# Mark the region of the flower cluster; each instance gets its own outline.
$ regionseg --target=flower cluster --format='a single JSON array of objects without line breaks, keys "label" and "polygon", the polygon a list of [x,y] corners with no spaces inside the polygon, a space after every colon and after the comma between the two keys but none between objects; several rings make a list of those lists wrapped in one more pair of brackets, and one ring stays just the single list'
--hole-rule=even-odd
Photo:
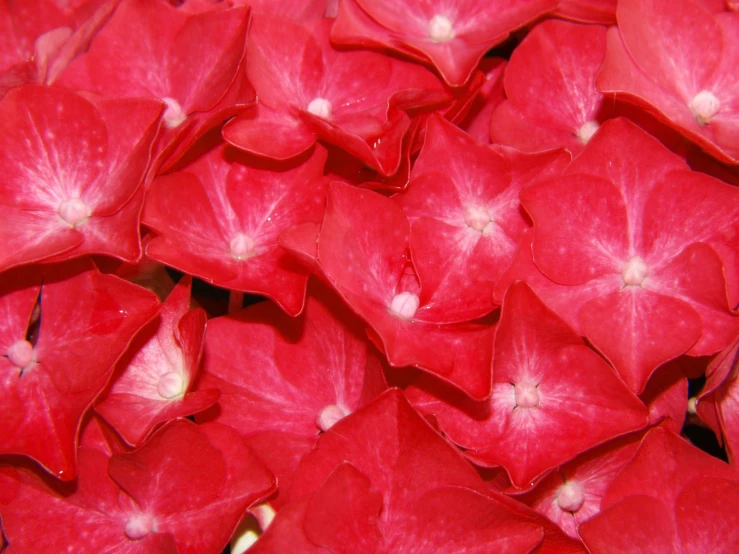
[{"label": "flower cluster", "polygon": [[[739,494],[739,4],[731,0],[10,0],[0,8],[0,552],[97,552],[194,554],[507,552],[514,553],[739,552]],[[702,451],[681,436],[687,421],[713,431],[727,462]]]}]

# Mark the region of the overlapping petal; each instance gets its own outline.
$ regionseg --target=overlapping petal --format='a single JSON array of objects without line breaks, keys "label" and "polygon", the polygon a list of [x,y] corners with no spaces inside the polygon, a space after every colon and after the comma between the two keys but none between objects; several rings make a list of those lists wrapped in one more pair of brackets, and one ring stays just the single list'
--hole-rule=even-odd
[{"label": "overlapping petal", "polygon": [[149,161],[149,153],[157,130],[161,106],[156,102],[145,100],[90,100],[68,91],[39,85],[27,85],[11,90],[0,103],[0,170],[4,177],[0,184],[1,206],[6,215],[0,225],[1,241],[9,247],[0,254],[0,269],[51,258],[55,261],[93,253],[110,255],[133,262],[141,255],[138,222],[142,196],[137,194]]},{"label": "overlapping petal", "polygon": [[256,90],[260,102],[257,110],[236,119],[225,126],[223,133],[227,141],[244,150],[278,159],[289,159],[308,149],[318,137],[338,146],[385,175],[396,173],[401,162],[403,139],[410,126],[410,119],[404,110],[434,106],[447,101],[448,96],[436,79],[421,67],[371,52],[335,50],[328,40],[328,23],[324,23],[319,37],[301,25],[272,16],[260,14],[253,17],[250,25],[248,41],[247,73]]},{"label": "overlapping petal", "polygon": [[418,2],[403,0],[386,0],[369,2],[365,0],[341,0],[337,20],[331,32],[332,39],[338,43],[387,47],[428,62],[436,68],[448,84],[459,87],[465,83],[486,51],[506,38],[508,34],[554,8],[557,3],[549,0],[519,0],[511,2],[485,2],[478,0],[466,0],[450,5],[442,1]]},{"label": "overlapping petal", "polygon": [[[522,203],[534,220],[533,261],[549,280],[568,287],[547,286],[551,293],[566,295],[558,303],[567,304],[568,289],[576,291],[578,308],[566,307],[570,317],[577,314],[577,327],[609,359],[634,391],[641,391],[647,379],[657,366],[683,353],[702,355],[718,352],[732,340],[739,322],[729,309],[723,265],[718,251],[709,246],[725,230],[736,226],[739,192],[726,184],[686,170],[679,159],[626,121],[619,119],[608,122],[560,178],[533,184],[521,192]],[[665,193],[673,181],[682,186],[678,200]],[[728,268],[736,263],[730,254]],[[673,329],[666,338],[665,329]]]},{"label": "overlapping petal", "polygon": [[308,158],[298,160],[289,166],[276,168],[269,164],[251,163],[224,146],[218,146],[200,157],[182,171],[167,174],[155,180],[148,195],[142,221],[158,234],[147,246],[148,256],[226,288],[263,294],[275,300],[284,310],[295,316],[302,310],[307,282],[307,273],[288,257],[277,242],[279,234],[290,226],[320,220],[324,207],[325,187],[322,175],[326,152],[318,147]]},{"label": "overlapping petal", "polygon": [[191,280],[188,276],[180,282],[160,307],[158,316],[138,335],[119,365],[114,381],[95,407],[95,411],[106,419],[129,444],[138,446],[157,425],[178,417],[184,417],[206,409],[217,401],[220,392],[215,389],[194,391],[190,389],[197,375],[206,323],[206,314],[200,307],[189,311]]},{"label": "overlapping petal", "polygon": [[[377,343],[385,352],[391,364],[397,366],[414,365],[438,375],[477,398],[485,398],[489,393],[489,365],[491,327],[472,323],[449,323],[445,313],[424,315],[426,306],[419,301],[424,295],[422,282],[420,287],[407,257],[409,230],[408,219],[393,201],[373,192],[359,189],[336,182],[329,186],[327,210],[318,237],[318,260],[323,273],[354,311],[364,318],[373,329]],[[429,349],[428,344],[434,344],[434,349]]]},{"label": "overlapping petal", "polygon": [[[73,480],[76,474],[76,444],[83,414],[106,385],[113,370],[113,365],[126,348],[135,333],[155,314],[158,303],[154,295],[139,287],[112,276],[102,275],[88,263],[80,263],[71,266],[53,267],[43,273],[24,277],[29,281],[19,285],[17,279],[25,275],[11,271],[3,274],[1,287],[3,311],[13,315],[3,322],[2,386],[2,438],[0,452],[7,454],[20,454],[32,458],[61,480]],[[36,343],[28,341],[30,325],[38,325]]]},{"label": "overlapping petal", "polygon": [[683,0],[669,6],[656,1],[640,2],[630,0],[618,4],[617,16],[619,27],[609,29],[606,61],[598,74],[597,85],[604,93],[615,93],[648,110],[723,162],[736,163],[739,158],[737,124],[737,96],[739,89],[734,69],[739,55],[739,49],[733,38],[739,29],[739,20],[732,14],[714,14],[694,0]]},{"label": "overlapping petal", "polygon": [[475,462],[487,466],[504,466],[516,488],[526,488],[545,472],[570,459],[580,452],[616,436],[646,426],[647,409],[620,381],[617,375],[559,318],[542,303],[525,283],[517,283],[508,288],[495,338],[493,365],[493,393],[489,401],[477,402],[451,395],[431,382],[420,386],[414,391],[414,401],[424,412],[436,415],[441,427],[453,442],[466,449],[465,454]]}]

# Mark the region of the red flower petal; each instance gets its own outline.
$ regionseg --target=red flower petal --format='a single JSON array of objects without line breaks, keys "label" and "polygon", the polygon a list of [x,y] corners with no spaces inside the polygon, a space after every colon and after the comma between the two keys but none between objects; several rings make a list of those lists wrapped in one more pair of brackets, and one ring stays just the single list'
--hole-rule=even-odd
[{"label": "red flower petal", "polygon": [[[477,398],[485,398],[489,393],[488,360],[490,327],[472,324],[440,325],[438,321],[424,319],[416,281],[411,271],[405,279],[408,222],[401,210],[390,200],[374,192],[358,189],[339,183],[332,183],[329,188],[327,208],[318,241],[318,257],[327,278],[353,309],[371,325],[376,333],[376,343],[382,345],[391,364],[397,366],[414,365],[441,376]],[[436,346],[433,351],[427,348],[432,342]]]},{"label": "red flower petal", "polygon": [[[381,540],[377,519],[383,506],[383,495],[372,489],[370,480],[350,464],[344,462],[336,468],[313,497],[308,506],[303,523],[304,533],[311,542],[337,553],[373,554]],[[337,513],[337,507],[341,508]]]},{"label": "red flower petal", "polygon": [[169,423],[152,436],[142,447],[131,453],[112,456],[109,465],[109,474],[137,503],[144,514],[152,518],[157,532],[168,532],[175,536],[179,551],[192,552],[220,551],[226,544],[249,506],[266,497],[275,487],[274,478],[247,448],[236,432],[226,426],[215,424],[196,425],[188,420],[180,419]]},{"label": "red flower petal", "polygon": [[[0,262],[4,267],[33,261],[64,253],[63,259],[90,252],[109,254],[132,261],[139,256],[138,219],[139,204],[131,204],[133,210],[125,211],[138,189],[149,159],[149,150],[156,131],[161,107],[154,102],[139,100],[91,102],[71,92],[35,85],[26,85],[9,92],[0,105],[2,123],[0,141],[0,168],[6,177],[0,187],[5,204],[10,210],[9,222],[0,228],[4,241],[21,246],[17,251],[9,250]],[[91,241],[85,245],[85,237],[89,233]],[[81,249],[70,250],[80,243]]]},{"label": "red flower petal", "polygon": [[658,552],[666,554],[677,554],[682,552],[677,544],[675,525],[663,503],[657,499],[640,495],[635,495],[624,499],[594,518],[583,524],[579,529],[579,533],[590,552],[601,554],[622,554],[626,552]]},{"label": "red flower petal", "polygon": [[[545,134],[537,145],[527,144],[531,139],[523,136],[520,143],[515,135],[509,138],[506,127],[499,129],[496,119],[498,112],[493,115],[490,128],[492,140],[516,147],[523,143],[527,151],[540,151],[555,147],[566,147],[577,153],[598,128],[603,95],[594,88],[595,75],[605,56],[606,40],[606,29],[594,26],[584,26],[553,20],[536,26],[515,50],[507,67],[505,77],[505,90],[513,111],[517,111],[534,126],[543,128]],[[533,81],[531,75],[537,75]]]},{"label": "red flower petal", "polygon": [[502,40],[512,31],[555,7],[553,2],[546,0],[524,0],[513,3],[466,0],[458,3],[451,9],[442,2],[427,2],[420,4],[403,0],[345,0],[340,3],[337,21],[332,30],[332,39],[338,43],[363,44],[378,44],[428,60],[436,67],[447,83],[453,86],[464,85],[485,52]]},{"label": "red flower petal", "polygon": [[140,333],[119,365],[119,373],[102,399],[95,407],[95,411],[106,419],[130,445],[137,446],[160,423],[202,411],[217,401],[220,393],[215,389],[190,392],[189,388],[196,377],[206,322],[206,313],[201,309],[188,310],[190,302],[190,277],[184,277],[160,307],[159,316]]},{"label": "red flower petal", "polygon": [[620,291],[595,298],[584,305],[578,314],[583,332],[616,368],[630,389],[638,393],[642,391],[649,377],[657,366],[686,352],[699,339],[702,329],[701,318],[691,307],[681,300],[639,288],[634,290],[628,287]]},{"label": "red flower petal", "polygon": [[[4,453],[22,454],[33,458],[52,473],[64,480],[73,479],[76,473],[76,441],[82,415],[107,383],[116,360],[123,352],[133,336],[154,314],[158,303],[154,295],[139,287],[109,275],[102,275],[85,264],[52,268],[45,273],[40,299],[42,318],[31,363],[21,368],[5,361],[3,385],[0,392],[4,406],[13,406],[14,410],[3,410],[3,427],[6,431],[0,449]],[[22,291],[10,293],[9,300],[18,294],[24,295],[30,303],[23,311],[27,315],[36,297]],[[14,287],[18,284],[6,283],[3,288]],[[25,331],[18,339],[25,339]]]},{"label": "red flower petal", "polygon": [[646,410],[642,403],[624,386],[610,368],[560,319],[541,302],[525,284],[517,283],[510,287],[506,296],[495,341],[493,364],[493,395],[488,402],[475,402],[450,395],[435,387],[433,393],[418,391],[425,412],[436,414],[442,428],[452,441],[467,449],[466,455],[477,463],[487,466],[502,465],[508,472],[515,487],[524,488],[544,472],[571,458],[581,451],[620,434],[643,427],[646,423]]},{"label": "red flower petal", "polygon": [[[386,388],[381,370],[368,362],[368,347],[360,325],[331,295],[319,290],[318,297],[309,297],[303,317],[299,320],[287,317],[273,304],[261,303],[235,315],[213,319],[209,323],[204,356],[204,371],[199,388],[214,386],[221,390],[220,410],[214,419],[236,429],[245,436],[271,431],[297,434],[308,437],[316,436],[369,401]],[[321,368],[309,373],[305,368]]]},{"label": "red flower petal", "polygon": [[[150,257],[226,288],[264,294],[275,300],[283,309],[296,316],[302,309],[307,281],[307,273],[291,260],[278,244],[278,237],[282,230],[297,224],[320,220],[324,203],[324,182],[322,172],[326,157],[325,150],[317,149],[307,158],[279,168],[244,159],[220,145],[196,160],[182,171],[161,176],[154,183],[148,195],[143,216],[143,222],[159,234],[147,245],[147,253]],[[191,206],[201,206],[196,213]]]},{"label": "red flower petal", "polygon": [[510,511],[496,498],[484,496],[468,487],[479,486],[479,478],[454,449],[442,440],[405,401],[398,390],[386,392],[368,406],[342,421],[322,436],[315,450],[305,457],[295,477],[292,494],[294,500],[320,490],[321,486],[340,464],[348,462],[368,478],[371,486],[381,494],[384,504],[378,523],[380,533],[390,551],[407,552],[420,542],[433,550],[453,551],[481,544],[496,545],[507,539],[515,550],[527,551],[542,540],[540,527]]},{"label": "red flower petal", "polygon": [[617,474],[633,456],[637,449],[641,436],[631,434],[587,451],[550,474],[539,483],[533,491],[517,498],[554,522],[571,537],[578,538],[578,526],[600,512],[601,499]]}]

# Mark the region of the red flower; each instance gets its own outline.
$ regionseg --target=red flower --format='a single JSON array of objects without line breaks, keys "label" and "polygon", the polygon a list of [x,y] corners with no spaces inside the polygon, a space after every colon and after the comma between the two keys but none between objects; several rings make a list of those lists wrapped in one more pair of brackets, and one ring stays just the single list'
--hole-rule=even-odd
[{"label": "red flower", "polygon": [[118,366],[119,371],[109,388],[95,407],[95,411],[106,419],[127,443],[138,446],[157,425],[179,417],[183,417],[202,411],[216,402],[220,394],[217,389],[189,391],[197,375],[206,323],[206,314],[201,308],[189,310],[191,278],[184,277],[160,307],[158,316],[139,333]]},{"label": "red flower", "polygon": [[577,154],[598,129],[604,117],[602,94],[596,90],[594,83],[596,73],[604,60],[606,44],[606,29],[602,27],[580,25],[553,20],[538,24],[514,51],[506,70],[504,81],[507,100],[496,109],[490,121],[490,135],[493,142],[507,145],[526,151],[533,152],[564,147]]},{"label": "red flower", "polygon": [[[308,298],[304,314],[300,320],[289,318],[271,303],[260,303],[238,314],[209,320],[204,357],[204,371],[198,388],[216,388],[222,392],[218,408],[198,417],[224,423],[234,428],[247,439],[254,437],[254,445],[269,467],[285,465],[290,459],[295,459],[283,473],[288,480],[303,454],[309,451],[319,433],[328,430],[339,421],[370,401],[386,388],[382,369],[373,356],[368,357],[368,344],[361,324],[325,289],[313,288],[315,296]],[[280,481],[281,502],[289,492],[288,483]],[[288,454],[296,447],[296,455]]]},{"label": "red flower", "polygon": [[[0,302],[11,318],[0,321],[2,342],[0,401],[4,407],[1,413],[0,453],[22,454],[34,459],[59,479],[70,480],[76,477],[77,437],[83,414],[108,382],[115,362],[123,352],[136,332],[155,314],[158,302],[154,295],[139,287],[112,276],[102,275],[88,263],[79,263],[34,273],[25,270],[5,272],[0,279]],[[37,342],[28,341],[29,328],[38,323]],[[40,312],[33,318],[35,304]]]},{"label": "red flower", "polygon": [[448,324],[450,318],[442,311],[433,312],[433,303],[420,303],[426,299],[423,282],[421,286],[407,257],[409,234],[408,220],[395,202],[376,193],[336,182],[329,186],[326,213],[318,236],[317,263],[324,275],[354,311],[367,321],[374,331],[370,338],[385,352],[390,363],[396,366],[414,365],[439,376],[477,398],[486,398],[490,392],[489,365],[491,326],[466,323]]},{"label": "red flower", "polygon": [[607,55],[596,84],[603,92],[615,94],[648,110],[659,119],[668,123],[689,139],[725,163],[737,163],[739,159],[739,128],[737,124],[737,90],[736,68],[739,63],[739,46],[735,38],[739,33],[739,19],[733,14],[712,14],[695,0],[681,0],[668,4],[653,0],[621,0],[618,5],[617,15],[619,26],[609,29]]},{"label": "red flower", "polygon": [[149,152],[158,126],[161,104],[147,100],[91,100],[65,90],[35,85],[26,85],[11,90],[0,103],[0,203],[4,214],[0,226],[0,240],[5,246],[0,254],[0,270],[40,260],[62,260],[87,254],[105,254],[134,262],[140,255],[139,220],[142,198],[140,185],[149,161]]},{"label": "red flower", "polygon": [[288,227],[310,221],[319,221],[324,210],[325,186],[322,173],[326,157],[324,149],[316,149],[310,157],[277,167],[241,157],[234,150],[219,146],[206,153],[180,171],[160,176],[154,181],[147,197],[142,221],[158,234],[147,246],[147,255],[161,262],[200,277],[214,284],[236,290],[266,294],[293,316],[302,311],[308,274],[289,258],[277,242],[279,234]]},{"label": "red flower", "polygon": [[348,44],[378,46],[389,48],[430,63],[436,68],[447,83],[453,86],[461,86],[467,81],[485,52],[506,38],[508,34],[554,8],[557,3],[553,0],[516,0],[512,2],[494,2],[483,0],[461,0],[452,4],[439,0],[418,3],[414,0],[341,0],[336,22],[331,32],[332,40],[340,44]]},{"label": "red flower", "polygon": [[487,314],[496,306],[493,299],[493,288],[498,279],[512,261],[518,241],[529,224],[521,213],[519,192],[533,177],[542,178],[559,174],[571,158],[563,151],[538,156],[497,152],[489,147],[478,144],[453,125],[436,116],[432,116],[427,126],[424,145],[414,165],[408,190],[393,198],[403,210],[410,222],[410,254],[422,288],[418,318],[443,323],[471,321]]},{"label": "red flower", "polygon": [[379,545],[386,552],[415,552],[421,544],[425,551],[461,551],[478,548],[494,551],[526,552],[542,541],[542,528],[530,513],[518,514],[506,507],[496,494],[484,494],[481,479],[452,447],[436,434],[408,404],[398,390],[386,392],[365,408],[340,422],[321,437],[316,448],[304,458],[295,478],[291,504],[280,512],[272,525],[254,548],[254,553],[283,552],[300,546],[304,552],[326,552],[322,547],[334,552],[375,552]]},{"label": "red flower", "polygon": [[249,10],[240,7],[190,14],[175,9],[162,0],[126,0],[119,5],[110,21],[96,37],[87,53],[76,60],[60,76],[56,83],[70,88],[93,91],[109,98],[148,97],[164,103],[163,127],[155,145],[155,169],[169,157],[168,167],[200,136],[253,101],[253,93],[244,91],[240,72]]},{"label": "red flower", "polygon": [[436,78],[423,68],[375,53],[338,51],[329,44],[327,22],[318,27],[319,36],[312,34],[309,29],[292,22],[266,15],[255,15],[251,21],[248,39],[247,73],[256,90],[259,100],[256,113],[246,114],[227,124],[223,131],[224,138],[239,148],[261,155],[281,160],[293,157],[310,148],[318,137],[337,145],[385,175],[395,174],[400,163],[403,139],[410,125],[410,119],[404,110],[437,105],[448,100],[448,96]]},{"label": "red flower", "polygon": [[739,484],[735,471],[726,464],[700,451],[673,433],[658,428],[648,434],[643,440],[636,454],[611,484],[603,499],[601,513],[579,527],[579,534],[592,553],[606,553],[642,551],[673,553],[716,552],[729,554],[739,549],[739,534],[735,525],[735,515],[739,509]]},{"label": "red flower", "polygon": [[620,381],[611,369],[560,319],[542,304],[526,284],[518,283],[510,287],[504,301],[500,322],[495,337],[493,364],[493,393],[488,401],[476,402],[450,394],[433,383],[427,384],[425,392],[420,384],[413,394],[414,404],[437,417],[440,426],[453,442],[466,449],[465,455],[476,463],[490,467],[501,465],[506,469],[515,488],[528,488],[537,477],[585,450],[618,435],[645,427],[647,420],[646,408]]},{"label": "red flower", "polygon": [[0,474],[0,484],[16,489],[9,499],[0,499],[0,512],[5,533],[16,551],[24,552],[36,549],[53,552],[61,545],[78,552],[101,552],[111,548],[131,554],[146,552],[192,554],[220,551],[226,544],[247,508],[269,494],[275,487],[274,478],[251,453],[232,429],[218,424],[197,425],[186,420],[176,420],[166,425],[135,451],[111,455],[111,451],[88,447],[79,448],[80,474],[76,488],[46,483],[26,469],[4,469]]},{"label": "red flower", "polygon": [[[547,279],[537,277],[538,270],[514,269],[508,275],[525,279],[563,317],[591,341],[611,361],[632,390],[640,392],[657,366],[683,353],[706,355],[722,350],[735,335],[739,321],[729,310],[723,267],[735,268],[734,254],[725,245],[726,237],[735,233],[739,219],[739,191],[710,177],[687,170],[685,163],[624,119],[608,121],[561,177],[533,184],[521,192],[522,204],[534,219],[533,261]],[[521,256],[527,257],[526,244],[522,243]],[[732,278],[730,291],[737,286]]]}]

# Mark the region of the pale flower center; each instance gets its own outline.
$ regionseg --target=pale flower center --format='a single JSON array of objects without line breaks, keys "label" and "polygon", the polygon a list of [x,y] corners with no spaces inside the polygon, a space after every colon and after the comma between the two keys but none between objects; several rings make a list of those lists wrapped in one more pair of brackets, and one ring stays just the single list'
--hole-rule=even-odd
[{"label": "pale flower center", "polygon": [[321,97],[315,97],[309,104],[307,108],[308,112],[320,118],[327,120],[331,118],[332,112],[332,106],[329,100]]},{"label": "pale flower center", "polygon": [[597,131],[599,128],[599,122],[590,120],[592,121],[586,121],[580,128],[577,135],[579,139],[583,144],[587,144],[592,137]]},{"label": "pale flower center", "polygon": [[717,114],[720,109],[720,101],[712,92],[704,90],[696,95],[691,101],[689,106],[695,115],[696,119],[700,125],[707,125],[713,117]]},{"label": "pale flower center", "polygon": [[557,497],[557,505],[564,511],[576,513],[582,506],[584,502],[584,494],[582,489],[576,482],[567,482],[559,489],[559,493]]},{"label": "pale flower center", "polygon": [[316,418],[316,424],[323,432],[327,431],[340,420],[344,418],[347,414],[340,406],[334,405],[328,405],[321,409]]},{"label": "pale flower center", "polygon": [[168,400],[184,394],[185,384],[183,377],[178,372],[168,372],[161,375],[157,385],[157,391],[160,397]]},{"label": "pale flower center", "polygon": [[642,258],[638,256],[633,256],[623,265],[621,272],[622,278],[626,286],[641,286],[648,275],[648,267]]},{"label": "pale flower center", "polygon": [[26,340],[20,340],[9,346],[7,353],[8,360],[15,366],[21,369],[28,367],[34,360],[34,352],[32,344]]},{"label": "pale flower center", "polygon": [[492,219],[487,209],[480,206],[470,206],[465,211],[465,224],[469,227],[484,234],[486,227],[488,227],[492,221]]},{"label": "pale flower center", "polygon": [[532,408],[538,406],[540,401],[537,386],[530,383],[519,383],[514,386],[515,403],[517,407],[526,408]]},{"label": "pale flower center", "polygon": [[403,292],[394,296],[391,302],[390,308],[390,312],[402,319],[409,320],[415,315],[420,303],[419,297],[411,292]]},{"label": "pale flower center", "polygon": [[436,42],[444,42],[454,38],[453,23],[445,16],[437,14],[430,21],[428,25],[428,33],[430,38]]},{"label": "pale flower center", "polygon": [[58,213],[61,218],[72,227],[74,227],[81,222],[88,218],[90,214],[88,207],[83,203],[81,199],[75,197],[62,201],[58,208]]},{"label": "pale flower center", "polygon": [[254,253],[255,243],[249,236],[241,232],[237,232],[233,236],[229,244],[229,246],[232,256],[237,260],[243,260],[249,257]]},{"label": "pale flower center", "polygon": [[143,514],[133,514],[127,521],[124,528],[124,532],[127,537],[132,540],[140,540],[153,531],[153,522],[150,516]]},{"label": "pale flower center", "polygon": [[167,106],[163,116],[164,125],[168,128],[172,129],[177,127],[184,122],[187,117],[178,101],[172,98],[166,97],[162,99]]}]

